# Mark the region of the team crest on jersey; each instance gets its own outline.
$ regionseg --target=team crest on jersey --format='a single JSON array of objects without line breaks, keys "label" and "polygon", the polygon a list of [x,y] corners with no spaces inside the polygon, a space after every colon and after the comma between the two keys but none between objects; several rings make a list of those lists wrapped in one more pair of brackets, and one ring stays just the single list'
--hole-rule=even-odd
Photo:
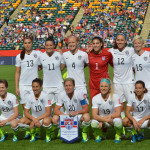
[{"label": "team crest on jersey", "polygon": [[81,60],[82,56],[80,55],[79,54],[78,59]]},{"label": "team crest on jersey", "polygon": [[127,56],[129,55],[129,51],[127,51],[125,52]]},{"label": "team crest on jersey", "polygon": [[144,61],[147,61],[148,58],[146,57],[144,57]]},{"label": "team crest on jersey", "polygon": [[59,60],[59,57],[57,56],[54,58],[57,60]]},{"label": "team crest on jersey", "polygon": [[74,99],[74,103],[77,103],[77,99]]},{"label": "team crest on jersey", "polygon": [[109,101],[109,105],[112,105],[112,101]]},{"label": "team crest on jersey", "polygon": [[37,54],[34,54],[34,57],[37,58]]},{"label": "team crest on jersey", "polygon": [[12,105],[11,101],[6,102],[10,105]]},{"label": "team crest on jersey", "polygon": [[146,103],[147,105],[147,101],[145,100],[143,100],[145,105]]},{"label": "team crest on jersey", "polygon": [[40,101],[43,105],[44,102],[42,98]]},{"label": "team crest on jersey", "polygon": [[105,56],[103,56],[102,58],[103,62],[105,60]]}]

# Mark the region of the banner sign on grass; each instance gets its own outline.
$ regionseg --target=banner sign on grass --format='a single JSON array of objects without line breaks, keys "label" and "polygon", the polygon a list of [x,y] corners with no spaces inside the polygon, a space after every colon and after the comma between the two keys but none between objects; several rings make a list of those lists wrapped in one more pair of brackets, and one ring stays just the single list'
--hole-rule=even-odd
[{"label": "banner sign on grass", "polygon": [[79,138],[79,134],[78,123],[78,116],[73,117],[69,117],[69,115],[60,115],[59,126],[60,124],[60,139],[61,139],[66,142],[68,143],[72,143]]}]

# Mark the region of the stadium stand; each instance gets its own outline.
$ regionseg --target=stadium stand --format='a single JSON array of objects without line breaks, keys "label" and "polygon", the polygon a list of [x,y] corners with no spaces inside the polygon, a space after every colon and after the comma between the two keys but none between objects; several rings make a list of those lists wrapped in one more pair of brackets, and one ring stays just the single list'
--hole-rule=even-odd
[{"label": "stadium stand", "polygon": [[44,43],[46,38],[50,35],[54,35],[55,42],[61,47],[62,42],[65,36],[65,34],[77,13],[81,5],[81,3],[74,3],[76,2],[71,0],[61,3],[56,2],[58,1],[50,0],[41,1],[37,0],[32,0],[34,1],[27,1],[26,5],[21,10],[6,28],[2,31],[0,39],[2,45],[0,48],[2,50],[15,48],[16,49],[22,49],[22,40],[25,35],[32,36],[34,40],[33,47],[33,49],[42,48],[44,48]]},{"label": "stadium stand", "polygon": [[85,8],[85,12],[83,17],[80,21],[78,25],[75,27],[71,27],[72,31],[71,29],[72,34],[74,34],[80,37],[80,47],[83,48],[87,47],[91,41],[90,40],[93,36],[97,35],[101,36],[104,40],[105,42],[105,46],[110,47],[112,47],[113,41],[117,33],[118,32],[122,32],[126,33],[129,46],[132,46],[132,40],[135,35],[139,35],[142,29],[144,20],[148,5],[149,2],[147,0],[141,1],[136,1],[138,0],[133,1],[129,0],[111,0],[104,2],[100,2],[96,0],[89,2],[89,6],[88,3],[87,3],[83,5]]},{"label": "stadium stand", "polygon": [[0,4],[0,29],[2,27],[6,20],[6,22],[9,22],[9,16],[11,15],[21,2],[21,0],[8,0],[10,1],[3,0],[5,1],[1,1]]}]

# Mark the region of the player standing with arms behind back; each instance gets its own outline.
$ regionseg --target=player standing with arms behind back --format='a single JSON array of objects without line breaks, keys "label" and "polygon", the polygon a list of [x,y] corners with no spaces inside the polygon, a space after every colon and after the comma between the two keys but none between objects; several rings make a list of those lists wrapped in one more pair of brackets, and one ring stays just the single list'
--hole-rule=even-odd
[{"label": "player standing with arms behind back", "polygon": [[[33,79],[37,78],[38,76],[38,69],[39,61],[40,63],[39,57],[41,53],[42,52],[38,51],[32,50],[33,41],[32,41],[31,37],[25,37],[23,41],[23,47],[24,47],[22,51],[18,56],[17,54],[16,61],[16,66],[15,79],[15,83],[16,95],[20,97],[20,104],[22,104],[24,110],[24,107],[27,102],[25,98],[26,98],[26,96],[32,92],[32,83]],[[31,135],[28,133],[27,132],[25,138],[27,138]]]},{"label": "player standing with arms behind back", "polygon": [[126,37],[124,33],[118,33],[115,40],[113,48],[112,47],[109,51],[112,53],[113,57],[114,73],[113,81],[114,87],[114,92],[119,95],[121,100],[122,106],[122,115],[123,119],[125,117],[124,112],[125,106],[125,102],[132,93],[133,93],[134,89],[134,74],[132,68],[132,57],[134,53],[135,53],[133,48],[129,47],[127,47],[127,42]]},{"label": "player standing with arms behind back", "polygon": [[77,37],[73,36],[70,36],[68,39],[68,45],[70,50],[66,52],[63,53],[63,59],[62,63],[64,64],[64,68],[66,65],[67,69],[67,77],[73,78],[75,81],[75,88],[76,88],[83,91],[86,95],[87,93],[86,82],[84,72],[84,67],[88,65],[88,57],[87,53],[80,50],[78,48],[79,41]]},{"label": "player standing with arms behind back", "polygon": [[136,53],[134,54],[132,58],[133,62],[133,66],[135,71],[135,77],[136,81],[141,80],[144,82],[149,93],[150,93],[150,52],[146,51],[142,49],[144,45],[144,41],[141,36],[137,35],[138,36],[135,36],[133,40],[134,48]]},{"label": "player standing with arms behind back", "polygon": [[94,37],[92,40],[92,49],[90,53],[88,54],[89,62],[89,70],[90,74],[89,81],[90,94],[91,100],[91,105],[92,103],[92,98],[96,95],[100,93],[100,89],[99,84],[102,78],[109,78],[108,65],[109,63],[112,67],[113,65],[113,61],[112,63],[113,57],[112,59],[112,54],[106,50],[102,49],[104,48],[104,43],[102,39],[103,38],[98,37]]}]

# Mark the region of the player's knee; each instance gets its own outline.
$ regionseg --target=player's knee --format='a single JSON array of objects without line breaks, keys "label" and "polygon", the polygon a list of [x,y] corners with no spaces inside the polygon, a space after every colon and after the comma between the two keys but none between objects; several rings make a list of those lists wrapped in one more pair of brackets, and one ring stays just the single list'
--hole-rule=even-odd
[{"label": "player's knee", "polygon": [[116,118],[114,119],[113,120],[114,126],[118,128],[122,128],[122,119],[120,118]]},{"label": "player's knee", "polygon": [[91,123],[91,127],[94,128],[98,128],[99,126],[99,122],[96,120],[92,120]]},{"label": "player's knee", "polygon": [[47,125],[51,124],[51,118],[47,117],[43,119],[43,123],[45,126],[49,126]]},{"label": "player's knee", "polygon": [[59,116],[55,115],[54,115],[52,119],[53,124],[58,124],[59,120]]},{"label": "player's knee", "polygon": [[10,124],[12,128],[16,128],[18,125],[18,121],[19,120],[15,119],[11,121]]},{"label": "player's knee", "polygon": [[88,113],[87,113],[83,114],[82,118],[83,116],[83,121],[88,122],[91,120],[90,114]]}]

